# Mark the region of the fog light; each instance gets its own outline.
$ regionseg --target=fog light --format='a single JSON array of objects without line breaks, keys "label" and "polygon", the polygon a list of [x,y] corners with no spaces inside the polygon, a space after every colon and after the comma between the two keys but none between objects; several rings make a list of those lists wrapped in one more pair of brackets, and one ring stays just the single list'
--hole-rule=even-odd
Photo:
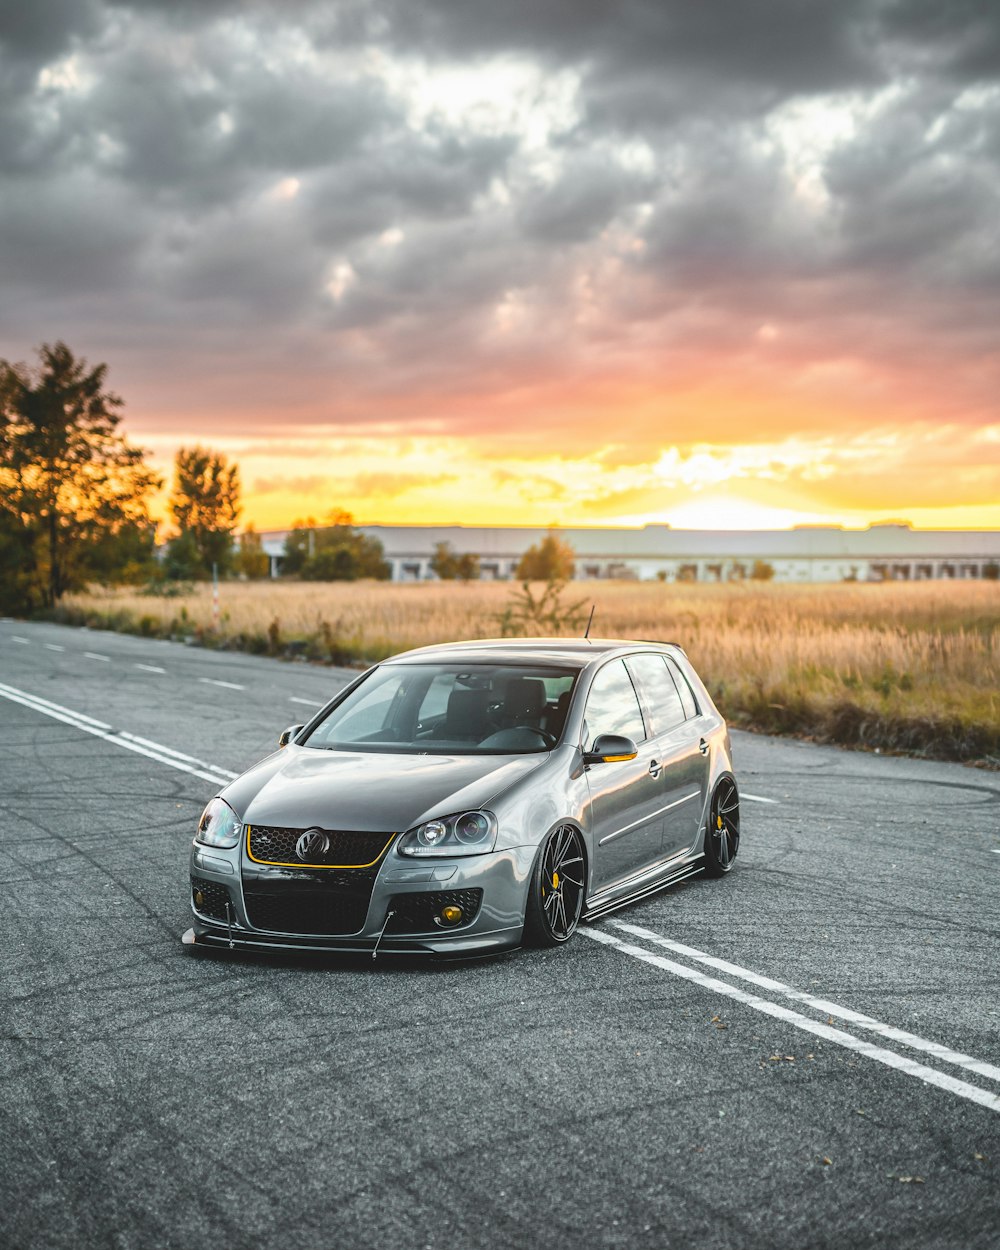
[{"label": "fog light", "polygon": [[462,920],[463,912],[460,907],[453,905],[449,905],[442,908],[440,914],[440,918],[443,923],[450,925],[458,924]]},{"label": "fog light", "polygon": [[204,903],[204,896],[202,891],[199,889],[194,892],[194,901],[196,906],[200,908]]}]

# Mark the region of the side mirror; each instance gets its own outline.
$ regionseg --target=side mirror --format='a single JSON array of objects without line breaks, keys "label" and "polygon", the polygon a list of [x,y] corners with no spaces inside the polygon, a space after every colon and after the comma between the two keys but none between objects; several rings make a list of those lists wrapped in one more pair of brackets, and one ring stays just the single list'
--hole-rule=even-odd
[{"label": "side mirror", "polygon": [[283,748],[295,739],[298,733],[303,728],[303,724],[295,724],[283,730],[279,737],[278,742],[279,748]]},{"label": "side mirror", "polygon": [[590,751],[585,752],[583,759],[585,765],[627,761],[636,758],[638,751],[636,744],[626,736],[614,734],[601,734],[595,740]]}]

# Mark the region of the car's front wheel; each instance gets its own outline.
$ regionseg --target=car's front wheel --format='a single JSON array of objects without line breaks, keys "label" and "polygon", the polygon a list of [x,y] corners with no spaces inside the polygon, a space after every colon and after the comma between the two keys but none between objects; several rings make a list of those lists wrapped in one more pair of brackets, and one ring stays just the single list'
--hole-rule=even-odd
[{"label": "car's front wheel", "polygon": [[725,774],[718,782],[713,792],[704,840],[705,870],[708,876],[719,877],[731,871],[739,847],[740,835],[740,812],[737,786],[731,775]]},{"label": "car's front wheel", "polygon": [[544,947],[556,946],[566,942],[576,930],[583,908],[585,889],[585,865],[583,841],[580,832],[571,825],[562,825],[553,830],[539,849],[531,876],[525,916],[524,937],[526,944]]}]

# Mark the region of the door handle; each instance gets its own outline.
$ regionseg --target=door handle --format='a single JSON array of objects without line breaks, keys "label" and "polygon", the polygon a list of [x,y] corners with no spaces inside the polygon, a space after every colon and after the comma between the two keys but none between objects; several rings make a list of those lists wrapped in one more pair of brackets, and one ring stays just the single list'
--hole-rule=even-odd
[{"label": "door handle", "polygon": [[702,737],[699,742],[699,749],[703,756],[708,754],[709,747],[708,743],[704,737]]},{"label": "door handle", "polygon": [[655,759],[650,762],[648,773],[654,778],[658,777],[662,769],[662,764]]}]

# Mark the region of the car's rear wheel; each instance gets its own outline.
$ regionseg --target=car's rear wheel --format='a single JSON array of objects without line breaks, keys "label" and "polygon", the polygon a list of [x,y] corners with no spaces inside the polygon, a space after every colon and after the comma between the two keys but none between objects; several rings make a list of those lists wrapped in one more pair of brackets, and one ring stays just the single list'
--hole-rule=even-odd
[{"label": "car's rear wheel", "polygon": [[704,842],[705,868],[707,875],[717,877],[724,875],[731,871],[739,847],[740,835],[740,811],[738,790],[732,775],[726,774],[717,783],[712,796]]},{"label": "car's rear wheel", "polygon": [[539,849],[530,880],[525,917],[524,937],[526,944],[544,947],[556,946],[568,941],[575,931],[582,913],[585,890],[585,865],[583,841],[579,831],[570,825],[562,825],[553,830]]}]

